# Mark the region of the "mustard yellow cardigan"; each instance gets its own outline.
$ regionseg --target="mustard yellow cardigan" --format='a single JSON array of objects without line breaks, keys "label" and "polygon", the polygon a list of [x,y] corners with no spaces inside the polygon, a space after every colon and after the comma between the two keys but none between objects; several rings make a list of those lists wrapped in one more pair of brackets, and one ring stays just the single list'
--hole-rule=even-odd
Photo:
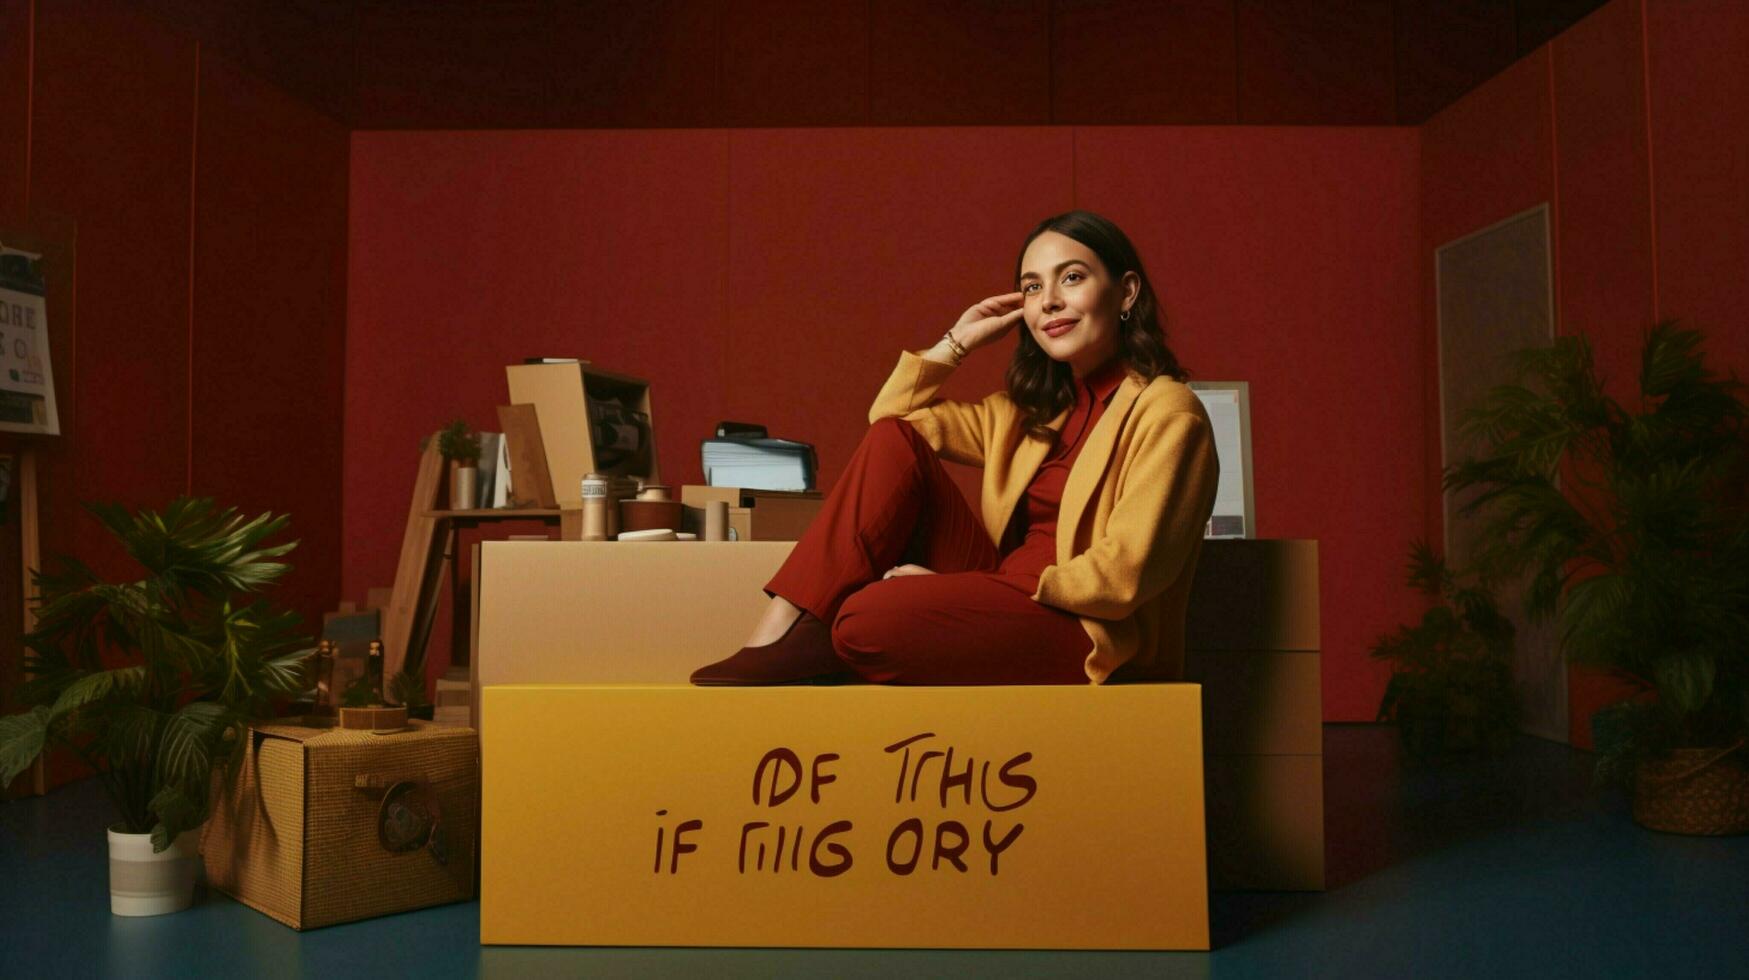
[{"label": "mustard yellow cardigan", "polygon": [[[1183,675],[1185,618],[1190,588],[1214,502],[1219,470],[1211,425],[1200,401],[1187,385],[1163,375],[1146,383],[1132,373],[1126,377],[1088,437],[1066,481],[1057,522],[1056,563],[1043,570],[1034,599],[1078,616],[1093,645],[1084,666],[1091,683],[1104,684],[1122,664],[1124,679],[1177,680]],[[1024,433],[1021,413],[1004,390],[971,404],[934,397],[954,367],[906,351],[869,409],[870,422],[897,416],[911,424],[945,460],[983,467],[981,510],[987,532],[996,544],[1055,439]],[[1054,432],[1066,422],[1067,409],[1048,424]]]}]

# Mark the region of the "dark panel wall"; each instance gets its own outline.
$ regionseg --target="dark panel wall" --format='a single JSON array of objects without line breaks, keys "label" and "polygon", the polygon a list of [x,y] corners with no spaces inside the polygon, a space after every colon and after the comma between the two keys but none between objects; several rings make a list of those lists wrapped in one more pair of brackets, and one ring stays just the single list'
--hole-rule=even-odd
[{"label": "dark panel wall", "polygon": [[1396,112],[1399,123],[1421,122],[1501,71],[1522,55],[1534,50],[1536,45],[1518,46],[1513,0],[1472,0],[1463,4],[1444,0],[1396,0],[1395,13]]},{"label": "dark panel wall", "polygon": [[[302,546],[291,558],[298,569],[274,598],[316,623],[338,598],[341,433],[348,137],[342,125],[201,50],[197,42],[118,0],[67,0],[31,5],[3,0],[0,23],[28,29],[0,31],[0,106],[30,105],[29,126],[9,107],[7,147],[29,145],[29,182],[7,219],[78,239],[72,301],[48,312],[75,340],[52,355],[57,378],[64,386],[62,437],[39,440],[42,556],[71,553],[105,574],[131,574],[135,566],[78,502],[91,499],[159,509],[179,494],[214,495],[241,508],[291,513]],[[20,36],[34,40],[34,71],[23,75],[11,71]],[[23,181],[22,166],[0,169],[0,187]]]},{"label": "dark panel wall", "polygon": [[1744,67],[1749,47],[1749,5],[1732,0],[1653,1],[1646,5],[1651,173],[1654,207],[1653,290],[1659,316],[1680,318],[1708,332],[1710,354],[1749,380],[1749,71]]},{"label": "dark panel wall", "polygon": [[1224,122],[1238,120],[1236,79],[1237,33],[1232,0],[1191,0],[1168,4],[1139,0],[1058,0],[1052,6],[1051,61],[1052,120],[1073,120],[1085,124],[1122,124],[1141,120],[1159,124]]},{"label": "dark panel wall", "polygon": [[75,506],[79,500],[115,501],[129,506],[160,505],[187,489],[189,445],[190,190],[194,144],[197,51],[141,15],[104,0],[72,0],[37,6],[30,209],[68,216],[79,223],[72,426],[44,457],[44,560],[59,550],[78,555],[104,574],[122,574],[130,562],[96,521]]},{"label": "dark panel wall", "polygon": [[[1749,332],[1742,327],[1748,290],[1742,271],[1749,266],[1749,198],[1741,169],[1749,144],[1749,88],[1740,57],[1749,39],[1749,7],[1731,0],[1612,0],[1547,46],[1435,116],[1424,128],[1422,253],[1428,270],[1437,245],[1547,199],[1554,210],[1557,333],[1590,338],[1607,387],[1618,398],[1636,390],[1641,335],[1658,317],[1679,317],[1705,330],[1715,368],[1749,376]],[[1590,745],[1590,713],[1626,692],[1619,685],[1589,671],[1573,670],[1569,687],[1569,735],[1574,744]],[[1427,419],[1437,419],[1437,370],[1429,357]],[[1436,337],[1430,279],[1423,294],[1428,338]],[[1430,509],[1427,528],[1436,541],[1441,534],[1441,517]],[[1428,501],[1437,504],[1437,469],[1430,467]]]},{"label": "dark panel wall", "polygon": [[25,209],[28,175],[28,142],[18,136],[28,133],[32,0],[0,0],[0,133],[8,134],[0,143],[0,224],[22,221]]},{"label": "dark panel wall", "polygon": [[1599,0],[959,0],[447,0],[129,0],[357,128],[599,128],[1104,124],[1415,124],[1577,21]]},{"label": "dark panel wall", "polygon": [[356,0],[123,0],[206,48],[339,120],[350,118],[355,80],[358,13]]},{"label": "dark panel wall", "polygon": [[336,122],[215,56],[201,57],[198,148],[194,186],[193,303],[189,363],[192,372],[189,487],[249,513],[290,513],[299,548],[289,557],[294,569],[282,580],[282,597],[314,624],[339,596],[335,575],[343,559],[338,523],[342,490],[338,480],[343,413],[346,207],[349,142]]},{"label": "dark panel wall", "polygon": [[1237,75],[1239,122],[1263,124],[1385,125],[1395,122],[1391,0],[1324,0],[1315,4],[1288,0],[1237,0],[1237,47],[1241,53]]}]

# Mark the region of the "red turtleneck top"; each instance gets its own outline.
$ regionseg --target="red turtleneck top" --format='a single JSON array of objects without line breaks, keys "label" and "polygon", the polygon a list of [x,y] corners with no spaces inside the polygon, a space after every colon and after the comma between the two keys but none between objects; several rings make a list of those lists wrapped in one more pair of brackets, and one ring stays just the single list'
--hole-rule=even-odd
[{"label": "red turtleneck top", "polygon": [[1059,434],[1058,441],[1033,477],[1004,537],[1004,555],[998,573],[1026,577],[1030,588],[1036,589],[1038,576],[1056,560],[1057,518],[1062,496],[1070,471],[1088,436],[1125,376],[1124,359],[1116,357],[1077,382],[1075,401]]}]

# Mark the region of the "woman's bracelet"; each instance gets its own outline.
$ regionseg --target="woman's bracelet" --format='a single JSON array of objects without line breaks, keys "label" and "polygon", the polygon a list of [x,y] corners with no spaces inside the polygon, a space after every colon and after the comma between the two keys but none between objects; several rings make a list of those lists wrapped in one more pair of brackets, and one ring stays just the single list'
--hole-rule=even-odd
[{"label": "woman's bracelet", "polygon": [[953,355],[956,367],[965,357],[970,352],[952,336],[951,329],[943,333],[943,339],[948,345]]}]

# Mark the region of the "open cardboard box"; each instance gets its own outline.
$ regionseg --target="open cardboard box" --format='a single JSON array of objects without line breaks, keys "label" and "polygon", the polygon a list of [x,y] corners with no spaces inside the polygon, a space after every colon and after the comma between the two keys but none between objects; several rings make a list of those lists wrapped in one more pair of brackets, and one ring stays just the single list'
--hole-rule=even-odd
[{"label": "open cardboard box", "polygon": [[[514,404],[534,404],[557,503],[562,510],[581,507],[581,479],[592,472],[608,476],[640,477],[649,482],[660,482],[650,382],[604,370],[582,362],[508,365],[506,369],[510,400]],[[589,407],[590,399],[611,399],[640,414],[650,421],[650,430],[640,452],[620,460],[608,460],[598,446]]]}]

